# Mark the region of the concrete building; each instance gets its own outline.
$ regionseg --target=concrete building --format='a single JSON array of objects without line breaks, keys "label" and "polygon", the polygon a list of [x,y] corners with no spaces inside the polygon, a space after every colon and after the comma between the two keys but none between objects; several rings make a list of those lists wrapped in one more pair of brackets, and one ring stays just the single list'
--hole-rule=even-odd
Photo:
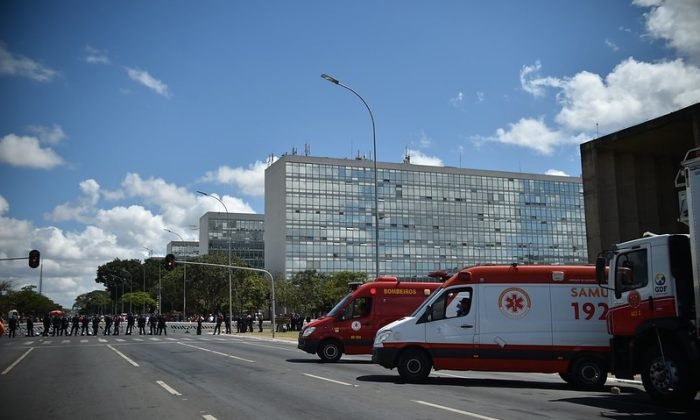
[{"label": "concrete building", "polygon": [[[580,178],[387,163],[378,162],[378,173],[380,274],[411,278],[422,277],[434,270],[453,270],[479,263],[575,263],[587,261],[582,187]],[[366,272],[373,277],[375,269],[374,186],[373,162],[368,160],[349,160],[291,155],[283,157],[266,169],[265,178],[265,268],[288,278],[302,270]]]},{"label": "concrete building", "polygon": [[677,221],[680,213],[675,178],[685,154],[689,149],[700,146],[700,103],[582,144],[580,148],[582,160],[582,175],[586,216],[588,255],[593,261],[601,250],[609,249],[612,244],[640,237],[647,231],[658,233],[688,233],[687,227]]},{"label": "concrete building", "polygon": [[199,227],[200,236],[199,247],[199,254],[204,255],[219,254],[228,256],[229,240],[231,245],[231,255],[240,258],[253,268],[263,269],[265,260],[263,239],[264,225],[264,215],[258,214],[207,212],[200,218]]}]

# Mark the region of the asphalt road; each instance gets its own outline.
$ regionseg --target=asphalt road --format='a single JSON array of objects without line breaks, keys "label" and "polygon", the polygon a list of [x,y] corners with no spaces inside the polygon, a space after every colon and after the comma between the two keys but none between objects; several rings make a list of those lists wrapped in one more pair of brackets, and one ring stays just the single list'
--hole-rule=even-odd
[{"label": "asphalt road", "polygon": [[[0,418],[5,419],[203,419],[483,419],[574,419],[642,417],[649,418],[700,418],[700,399],[686,412],[668,411],[651,403],[639,384],[610,381],[602,392],[581,392],[570,389],[557,375],[435,371],[426,385],[403,384],[397,373],[371,363],[369,356],[346,356],[337,364],[323,364],[317,357],[298,350],[295,342],[242,335],[197,335],[172,333],[168,336],[24,337],[0,338]],[[620,389],[619,395],[613,392],[612,386]]]}]

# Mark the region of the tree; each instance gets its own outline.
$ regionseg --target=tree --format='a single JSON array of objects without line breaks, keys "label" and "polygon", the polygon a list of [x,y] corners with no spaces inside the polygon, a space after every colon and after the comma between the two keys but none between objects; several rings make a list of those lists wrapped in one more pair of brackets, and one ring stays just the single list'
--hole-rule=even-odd
[{"label": "tree", "polygon": [[100,290],[95,290],[76,297],[73,309],[83,313],[104,313],[105,309],[110,307],[112,301],[108,291]]},{"label": "tree", "polygon": [[36,286],[31,285],[23,287],[20,291],[15,291],[8,287],[0,297],[0,313],[6,313],[12,309],[16,309],[20,314],[27,315],[38,315],[47,313],[52,310],[61,308],[62,307],[45,296],[39,294],[34,290]]},{"label": "tree", "polygon": [[144,292],[135,292],[131,293],[127,293],[123,296],[121,300],[127,305],[137,308],[147,307],[148,308],[154,308],[156,305],[156,300],[150,297],[148,293]]}]

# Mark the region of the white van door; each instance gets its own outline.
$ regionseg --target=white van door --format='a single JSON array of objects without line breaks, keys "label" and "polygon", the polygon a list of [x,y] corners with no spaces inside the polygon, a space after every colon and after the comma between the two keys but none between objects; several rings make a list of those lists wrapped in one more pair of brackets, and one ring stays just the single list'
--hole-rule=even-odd
[{"label": "white van door", "polygon": [[478,350],[475,344],[475,336],[478,330],[476,301],[473,287],[459,287],[445,290],[432,304],[429,308],[430,312],[426,323],[426,341],[432,354],[434,367],[438,369],[453,369],[464,370],[473,369],[478,361]]}]

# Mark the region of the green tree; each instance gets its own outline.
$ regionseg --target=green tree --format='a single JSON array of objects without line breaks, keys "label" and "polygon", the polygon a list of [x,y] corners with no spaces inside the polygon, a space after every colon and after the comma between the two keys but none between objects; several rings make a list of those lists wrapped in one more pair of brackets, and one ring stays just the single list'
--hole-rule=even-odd
[{"label": "green tree", "polygon": [[96,290],[77,296],[73,308],[73,309],[83,313],[102,313],[111,308],[112,301],[108,291],[100,290]]},{"label": "green tree", "polygon": [[150,308],[154,308],[156,305],[156,300],[151,297],[148,293],[144,292],[134,292],[132,293],[126,293],[121,299],[125,305],[130,305],[136,312],[140,311],[142,307]]},{"label": "green tree", "polygon": [[23,287],[20,291],[15,291],[10,289],[6,290],[4,294],[0,295],[0,311],[5,314],[12,309],[16,309],[20,314],[27,315],[39,315],[47,313],[52,310],[61,308],[62,307],[45,296],[39,294],[34,290],[36,286],[31,285]]}]

